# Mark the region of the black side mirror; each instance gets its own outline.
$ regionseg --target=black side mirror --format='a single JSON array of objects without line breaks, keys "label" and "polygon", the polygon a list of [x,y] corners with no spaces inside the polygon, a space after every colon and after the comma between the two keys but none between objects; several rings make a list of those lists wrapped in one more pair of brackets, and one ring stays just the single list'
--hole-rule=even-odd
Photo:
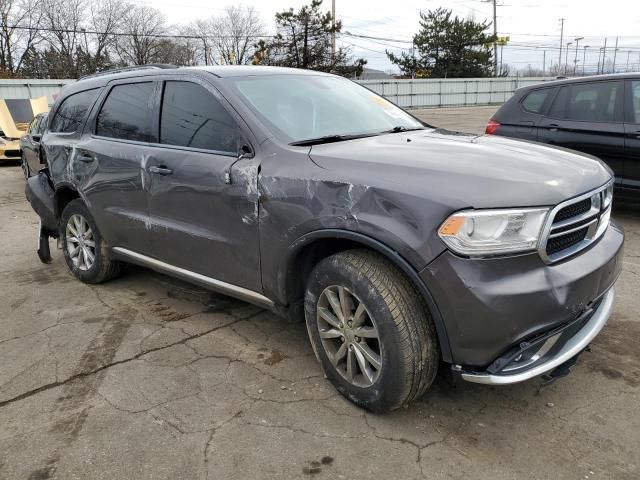
[{"label": "black side mirror", "polygon": [[251,158],[253,155],[253,150],[250,145],[246,144],[244,144],[240,147],[239,154],[239,159],[242,158]]},{"label": "black side mirror", "polygon": [[34,142],[40,142],[42,136],[39,134],[34,134],[30,136]]}]

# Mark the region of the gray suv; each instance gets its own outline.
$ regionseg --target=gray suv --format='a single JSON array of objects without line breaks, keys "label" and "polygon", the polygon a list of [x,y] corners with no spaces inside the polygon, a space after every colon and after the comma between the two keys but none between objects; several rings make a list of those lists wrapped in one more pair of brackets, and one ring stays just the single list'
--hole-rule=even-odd
[{"label": "gray suv", "polygon": [[41,220],[39,256],[50,262],[49,237],[57,238],[71,272],[84,283],[99,283],[117,276],[125,263],[138,264],[250,302],[294,320],[305,318],[311,344],[327,377],[344,396],[373,412],[395,409],[426,392],[443,361],[465,380],[489,384],[510,384],[544,374],[550,380],[562,375],[604,326],[613,307],[613,285],[621,269],[623,232],[611,219],[612,173],[600,160],[582,154],[493,136],[476,136],[432,128],[376,94],[344,78],[316,72],[266,67],[164,68],[150,66],[94,75],[65,87],[52,109],[41,145],[47,169],[27,181],[26,194]]}]

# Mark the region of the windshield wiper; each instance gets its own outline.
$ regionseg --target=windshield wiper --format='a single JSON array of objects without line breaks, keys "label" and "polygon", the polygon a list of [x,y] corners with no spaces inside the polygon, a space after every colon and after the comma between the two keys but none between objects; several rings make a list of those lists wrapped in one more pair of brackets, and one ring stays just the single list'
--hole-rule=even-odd
[{"label": "windshield wiper", "polygon": [[378,133],[368,133],[364,134],[353,134],[341,135],[337,134],[302,140],[293,142],[288,145],[294,146],[307,146],[337,142],[355,139],[368,137],[378,135]]},{"label": "windshield wiper", "polygon": [[381,132],[382,134],[393,133],[407,132],[410,131],[422,130],[425,128],[423,127],[412,127],[398,126],[394,126],[394,127],[388,130]]}]

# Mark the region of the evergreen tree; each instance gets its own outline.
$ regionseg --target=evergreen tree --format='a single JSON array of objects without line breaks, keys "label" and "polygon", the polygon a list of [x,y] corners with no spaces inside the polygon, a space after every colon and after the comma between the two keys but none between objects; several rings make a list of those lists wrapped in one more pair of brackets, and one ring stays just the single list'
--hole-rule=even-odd
[{"label": "evergreen tree", "polygon": [[399,66],[403,74],[425,78],[468,78],[493,76],[492,45],[495,37],[486,33],[490,24],[485,21],[481,23],[452,16],[452,11],[447,9],[439,8],[426,12],[420,12],[420,29],[413,39],[414,45],[417,50],[417,57],[404,53],[398,56],[391,52],[387,51],[387,55],[392,62]]}]

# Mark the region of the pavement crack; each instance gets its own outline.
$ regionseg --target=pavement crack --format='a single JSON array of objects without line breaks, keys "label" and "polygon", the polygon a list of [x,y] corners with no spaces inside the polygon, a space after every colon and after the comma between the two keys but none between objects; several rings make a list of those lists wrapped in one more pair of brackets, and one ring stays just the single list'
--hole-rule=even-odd
[{"label": "pavement crack", "polygon": [[70,383],[96,374],[112,367],[128,363],[137,360],[146,355],[178,345],[183,344],[187,342],[204,336],[221,329],[226,328],[242,320],[238,319],[234,321],[184,338],[166,345],[156,347],[145,350],[131,357],[109,363],[87,371],[80,372],[64,379],[49,383],[28,391],[6,400],[0,401],[0,408],[25,399],[45,391],[65,385]]}]

